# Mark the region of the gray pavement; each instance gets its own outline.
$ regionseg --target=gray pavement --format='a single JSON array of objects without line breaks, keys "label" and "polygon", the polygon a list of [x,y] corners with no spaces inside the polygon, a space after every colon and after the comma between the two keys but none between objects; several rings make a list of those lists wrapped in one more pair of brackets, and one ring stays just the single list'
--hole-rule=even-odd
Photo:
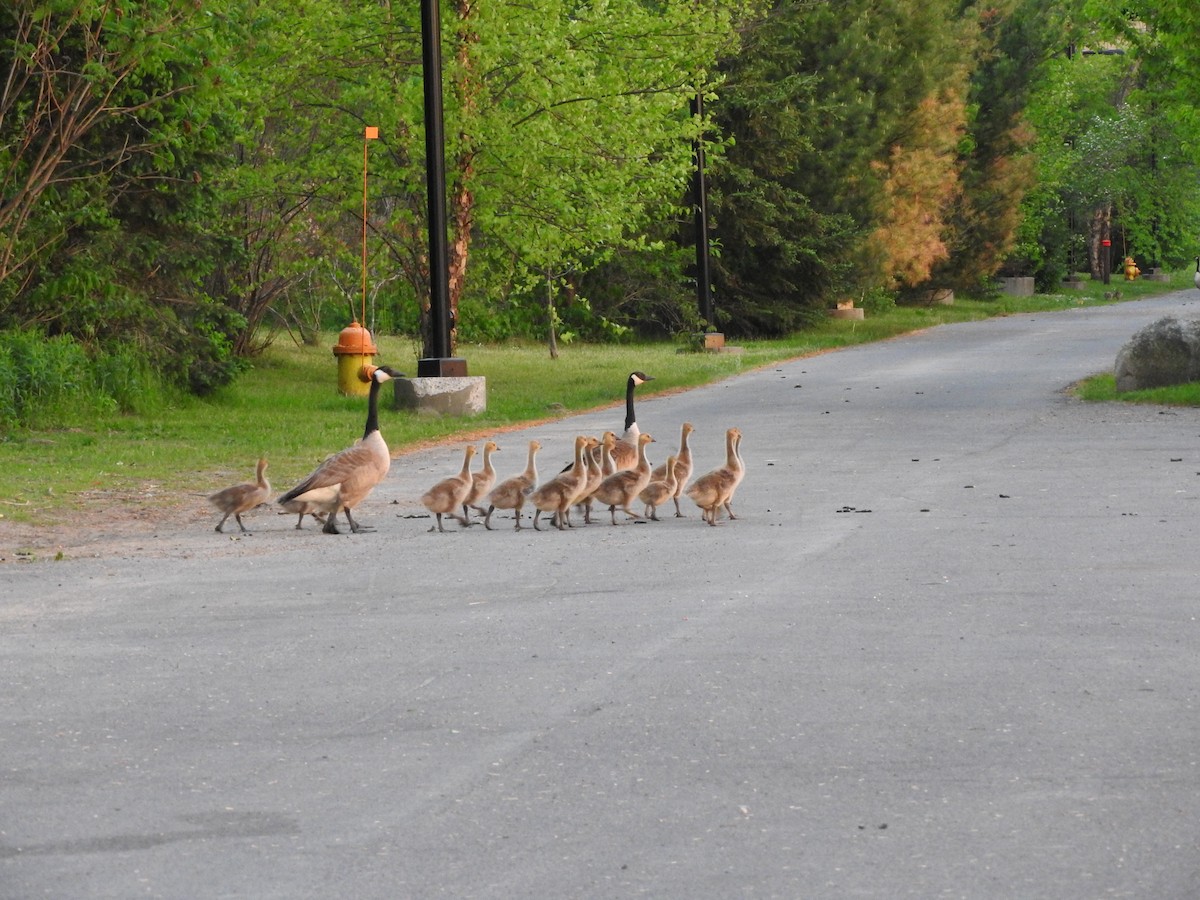
[{"label": "gray pavement", "polygon": [[[205,522],[186,534],[147,536],[143,553],[0,567],[0,897],[331,898],[849,898],[1186,898],[1200,896],[1200,628],[1197,624],[1200,410],[1084,405],[1064,393],[1070,382],[1111,366],[1118,347],[1139,327],[1166,313],[1200,317],[1200,291],[1150,301],[957,325],[755,371],[697,391],[638,403],[638,418],[661,462],[688,419],[701,471],[721,462],[723,429],[740,426],[748,472],[734,505],[741,518],[710,529],[691,508],[687,519],[540,533],[529,530],[431,534],[416,497],[461,462],[460,446],[405,455],[357,516],[377,533],[333,538],[257,512],[253,537],[231,542]],[[499,436],[501,475],[521,470],[527,439],[541,439],[543,474],[568,457],[571,435],[620,425],[617,408]]]}]

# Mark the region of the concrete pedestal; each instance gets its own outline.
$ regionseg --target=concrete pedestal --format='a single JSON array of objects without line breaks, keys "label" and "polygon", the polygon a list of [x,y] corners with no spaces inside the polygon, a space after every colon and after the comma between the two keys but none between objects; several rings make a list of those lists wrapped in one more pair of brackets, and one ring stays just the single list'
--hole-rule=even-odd
[{"label": "concrete pedestal", "polygon": [[691,342],[694,349],[701,351],[719,352],[725,349],[725,337],[723,333],[715,332],[696,332],[691,335]]},{"label": "concrete pedestal", "polygon": [[395,409],[413,410],[447,416],[467,416],[481,413],[486,410],[486,379],[481,376],[461,377],[425,377],[394,379]]},{"label": "concrete pedestal", "polygon": [[999,280],[999,287],[1002,292],[1014,296],[1033,296],[1035,291],[1035,283],[1034,278],[1026,276],[1020,277],[1007,277]]},{"label": "concrete pedestal", "polygon": [[865,310],[862,308],[852,307],[839,307],[828,310],[829,315],[834,318],[841,319],[848,319],[861,320],[865,318]]}]

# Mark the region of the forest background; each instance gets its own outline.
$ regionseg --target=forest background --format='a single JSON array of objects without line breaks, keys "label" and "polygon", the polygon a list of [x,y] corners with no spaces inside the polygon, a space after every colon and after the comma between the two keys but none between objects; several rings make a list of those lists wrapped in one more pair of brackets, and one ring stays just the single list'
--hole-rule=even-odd
[{"label": "forest background", "polygon": [[[1130,254],[1143,269],[1190,265],[1200,232],[1199,6],[1191,0],[855,0],[442,0],[449,274],[454,341],[550,340],[622,341],[717,329],[736,337],[772,337],[807,327],[843,297],[869,308],[924,301],[937,288],[986,298],[997,275],[1030,275],[1047,292],[1078,271],[1102,278],[1101,241],[1111,240],[1114,267]],[[417,2],[305,0],[10,0],[0,12],[0,427],[22,427],[45,359],[65,360],[116,408],[132,410],[157,390],[211,391],[229,383],[280,334],[303,344],[363,313],[375,333],[428,339],[429,303],[420,25]],[[693,146],[699,140],[707,155],[715,321],[701,321],[693,280]]]}]

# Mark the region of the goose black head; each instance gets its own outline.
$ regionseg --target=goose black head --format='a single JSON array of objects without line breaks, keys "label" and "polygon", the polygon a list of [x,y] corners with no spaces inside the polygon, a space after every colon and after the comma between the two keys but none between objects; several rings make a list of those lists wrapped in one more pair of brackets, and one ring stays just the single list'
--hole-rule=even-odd
[{"label": "goose black head", "polygon": [[629,382],[633,385],[639,385],[654,379],[653,378],[640,371],[633,371],[629,377]]}]

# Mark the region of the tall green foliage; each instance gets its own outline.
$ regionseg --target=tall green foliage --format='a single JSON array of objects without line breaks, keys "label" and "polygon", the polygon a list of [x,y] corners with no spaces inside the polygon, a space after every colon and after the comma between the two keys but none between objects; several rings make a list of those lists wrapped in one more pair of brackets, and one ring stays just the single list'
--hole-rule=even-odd
[{"label": "tall green foliage", "polygon": [[1073,8],[1079,0],[1046,3],[1042,0],[963,0],[960,14],[973,33],[967,99],[967,123],[960,142],[960,191],[947,225],[948,256],[935,267],[930,277],[933,284],[975,291],[1002,267],[1017,242],[1023,198],[1036,184],[1033,137],[1026,110],[1041,87],[1047,61],[1072,39]]},{"label": "tall green foliage", "polygon": [[[547,273],[583,272],[619,247],[643,243],[642,229],[677,203],[690,172],[690,141],[700,125],[688,115],[688,101],[732,34],[732,3],[537,0],[533,2],[442,3],[450,297],[459,326],[471,333],[473,317],[488,316],[489,326],[535,304]],[[240,146],[239,169],[230,173],[237,213],[244,223],[247,257],[221,273],[229,302],[256,324],[269,306],[295,311],[297,295],[311,288],[357,307],[362,217],[360,177],[363,127],[378,126],[381,138],[369,145],[367,282],[370,298],[378,303],[374,320],[421,321],[428,298],[423,82],[416,4],[341,5],[323,0],[293,4],[262,2],[252,7],[256,25],[245,63],[268,61],[259,93],[263,116]]]},{"label": "tall green foliage", "polygon": [[[551,323],[588,338],[716,325],[734,333],[778,333],[805,323],[836,299],[939,286],[977,287],[1004,265],[1056,283],[1074,249],[1092,256],[1101,226],[1143,263],[1172,265],[1191,255],[1199,221],[1200,120],[1191,101],[1200,85],[1193,47],[1200,17],[1186,0],[1133,0],[1118,7],[1095,0],[653,0],[442,0],[450,298],[458,330],[469,339],[543,333]],[[365,305],[369,327],[430,334],[421,40],[418,3],[339,4],[333,0],[146,0],[11,0],[0,15],[0,330],[73,336],[95,361],[130,348],[197,392],[222,384],[284,324],[306,339]],[[692,143],[701,136],[708,146],[717,323],[700,323],[684,272],[690,264]],[[1124,48],[1124,56],[1068,57],[1063,49],[1088,46]],[[688,106],[698,92],[705,96],[708,118],[695,117]],[[370,170],[364,217],[363,164]]]},{"label": "tall green foliage", "polygon": [[1196,75],[1187,48],[1189,28],[1193,38],[1198,37],[1191,4],[1134,3],[1116,7],[1091,2],[1080,5],[1074,42],[1047,65],[1045,81],[1029,103],[1029,117],[1037,133],[1038,184],[1025,203],[1019,255],[1048,290],[1069,270],[1088,270],[1095,278],[1103,277],[1101,240],[1112,240],[1112,266],[1129,254],[1142,266],[1176,267],[1191,259],[1200,224],[1200,151],[1200,122],[1189,93],[1187,72]]},{"label": "tall green foliage", "polygon": [[16,427],[48,427],[68,422],[83,422],[96,415],[116,412],[149,412],[159,407],[166,395],[163,384],[146,359],[127,348],[97,354],[89,352],[69,334],[50,338],[35,330],[0,332],[0,436]]},{"label": "tall green foliage", "polygon": [[179,380],[201,390],[226,381],[236,370],[229,341],[241,323],[198,288],[213,256],[226,250],[212,229],[216,208],[208,179],[223,162],[232,120],[220,87],[230,21],[217,10],[159,0],[137,4],[99,0],[47,4],[16,0],[0,11],[0,68],[4,87],[0,95],[0,279],[0,327],[37,328],[51,334],[71,334],[92,343],[133,342]]},{"label": "tall green foliage", "polygon": [[965,82],[971,33],[950,2],[852,0],[842,3],[777,3],[750,29],[745,49],[725,63],[726,84],[713,108],[718,129],[734,139],[723,163],[713,171],[717,234],[720,240],[719,292],[734,329],[781,331],[798,323],[835,297],[921,280],[946,252],[942,238],[945,218],[958,189],[957,134],[965,128]]}]

